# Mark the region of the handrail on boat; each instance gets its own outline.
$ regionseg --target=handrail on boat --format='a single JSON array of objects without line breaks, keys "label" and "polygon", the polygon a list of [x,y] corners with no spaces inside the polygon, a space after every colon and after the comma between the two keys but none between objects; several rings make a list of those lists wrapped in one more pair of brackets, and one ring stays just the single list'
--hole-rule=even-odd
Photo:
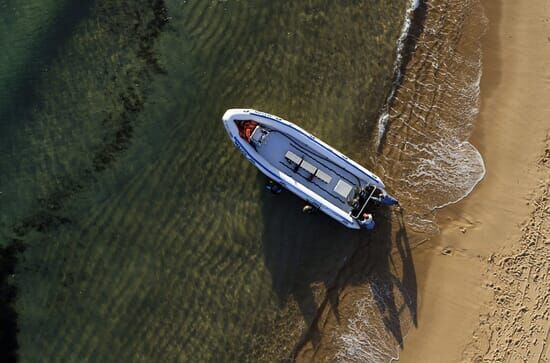
[{"label": "handrail on boat", "polygon": [[375,187],[373,187],[373,189],[363,205],[358,214],[354,216],[352,213],[352,216],[353,218],[357,218],[362,215],[363,212],[367,205],[377,188]]}]

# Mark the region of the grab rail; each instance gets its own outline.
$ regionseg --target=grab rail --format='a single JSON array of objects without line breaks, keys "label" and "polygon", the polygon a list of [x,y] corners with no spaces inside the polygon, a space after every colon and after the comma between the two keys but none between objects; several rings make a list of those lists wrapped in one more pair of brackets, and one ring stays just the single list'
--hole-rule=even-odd
[{"label": "grab rail", "polygon": [[363,205],[358,214],[354,216],[352,213],[352,216],[354,218],[358,218],[363,212],[367,205],[377,188],[375,187],[373,187],[373,189]]}]

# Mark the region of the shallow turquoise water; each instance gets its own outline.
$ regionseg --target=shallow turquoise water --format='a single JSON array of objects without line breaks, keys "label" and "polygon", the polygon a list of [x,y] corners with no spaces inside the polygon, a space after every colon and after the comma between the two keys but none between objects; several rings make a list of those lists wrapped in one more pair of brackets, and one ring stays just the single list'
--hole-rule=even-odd
[{"label": "shallow turquoise water", "polygon": [[331,281],[346,255],[367,238],[353,233],[324,216],[302,216],[298,199],[286,194],[277,199],[263,192],[264,177],[232,147],[221,124],[221,115],[229,107],[254,107],[291,120],[370,168],[377,117],[391,86],[396,43],[404,18],[406,1],[297,1],[289,3],[266,1],[94,1],[76,6],[66,2],[26,1],[1,3],[1,43],[10,45],[0,60],[0,204],[0,235],[6,245],[15,238],[27,244],[11,281],[18,287],[19,339],[21,361],[152,360],[210,361],[271,360],[286,359],[306,325],[312,322],[322,289]]}]

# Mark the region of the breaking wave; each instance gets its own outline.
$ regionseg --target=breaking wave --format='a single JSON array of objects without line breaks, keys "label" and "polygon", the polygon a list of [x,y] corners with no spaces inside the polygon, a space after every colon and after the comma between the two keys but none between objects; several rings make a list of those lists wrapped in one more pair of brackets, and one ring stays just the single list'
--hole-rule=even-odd
[{"label": "breaking wave", "polygon": [[405,20],[402,27],[400,35],[397,42],[396,58],[394,64],[394,79],[393,86],[391,89],[378,121],[378,130],[377,145],[378,145],[385,131],[389,117],[389,107],[397,89],[398,84],[401,82],[403,74],[402,69],[404,62],[404,57],[406,50],[407,39],[410,37],[411,25],[414,20],[414,12],[419,9],[421,0],[410,0],[409,6],[406,12]]},{"label": "breaking wave", "polygon": [[[371,284],[370,288],[366,288],[361,293],[363,297],[355,301],[353,308],[356,312],[348,319],[343,331],[339,331],[336,337],[340,342],[339,347],[335,355],[336,360],[340,362],[352,362],[375,363],[399,359],[399,347],[402,343],[401,331],[408,331],[411,319],[405,319],[400,315],[407,314],[407,310],[404,306],[408,304],[410,297],[397,291],[395,286],[385,279],[375,279]],[[398,311],[388,307],[394,304],[401,307]],[[381,314],[382,309],[385,313]]]},{"label": "breaking wave", "polygon": [[[412,229],[430,234],[438,231],[434,218],[435,210],[456,202],[467,196],[485,175],[484,161],[478,150],[468,141],[479,110],[480,83],[482,68],[481,38],[488,24],[479,0],[437,0],[430,2],[411,0],[402,32],[398,42],[394,73],[394,84],[378,121],[377,170],[394,194],[399,198],[404,211],[405,224]],[[354,302],[354,312],[334,338],[340,343],[334,358],[340,362],[382,362],[398,359],[400,346],[412,320],[399,315],[404,309],[394,312],[384,307],[378,308],[389,297],[402,296],[397,306],[407,304],[407,295],[392,294],[392,287],[382,280],[361,292],[361,297]],[[391,322],[402,324],[397,330],[393,328]],[[402,336],[394,332],[402,332]]]},{"label": "breaking wave", "polygon": [[474,122],[478,114],[481,71],[481,38],[487,23],[482,7],[478,0],[459,1],[453,0],[444,0],[427,3],[413,1],[407,16],[413,21],[404,27],[407,35],[400,39],[399,48],[409,50],[399,57],[401,63],[396,65],[396,82],[385,110],[379,121],[379,164],[385,179],[408,212],[406,219],[412,228],[426,232],[434,232],[438,229],[433,222],[433,210],[456,202],[468,195],[485,174],[484,162],[478,150],[468,142]]}]

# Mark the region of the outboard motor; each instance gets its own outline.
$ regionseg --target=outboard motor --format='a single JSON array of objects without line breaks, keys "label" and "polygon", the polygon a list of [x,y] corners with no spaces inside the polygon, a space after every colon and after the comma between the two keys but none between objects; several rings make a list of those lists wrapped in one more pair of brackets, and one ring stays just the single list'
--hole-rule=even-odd
[{"label": "outboard motor", "polygon": [[371,199],[378,203],[380,205],[392,206],[393,205],[399,204],[398,200],[393,197],[386,192],[386,191],[381,189],[377,189],[375,193],[372,197]]},{"label": "outboard motor", "polygon": [[384,191],[381,197],[380,198],[380,204],[389,206],[398,204],[399,203],[398,200],[393,197],[385,191]]}]

